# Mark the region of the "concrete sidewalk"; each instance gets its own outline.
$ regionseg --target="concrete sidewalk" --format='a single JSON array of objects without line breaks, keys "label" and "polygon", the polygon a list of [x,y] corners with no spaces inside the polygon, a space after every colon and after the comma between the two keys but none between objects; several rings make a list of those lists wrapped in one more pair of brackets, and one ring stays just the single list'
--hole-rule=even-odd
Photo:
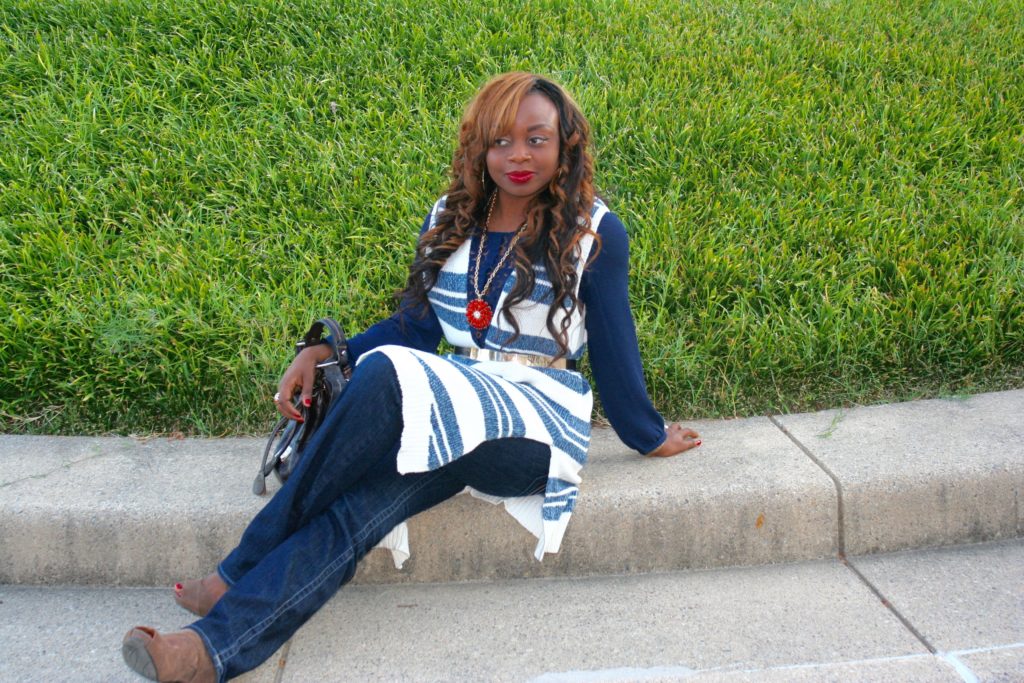
[{"label": "concrete sidewalk", "polygon": [[[608,429],[596,430],[579,503],[561,552],[538,563],[531,557],[535,541],[501,509],[463,495],[410,521],[412,559],[398,572],[385,552],[372,552],[357,576],[358,583],[397,583],[617,574],[788,562],[1019,537],[1024,534],[1024,390],[974,396],[802,414],[692,423],[702,434],[704,446],[674,459],[646,459],[625,449]],[[0,583],[168,586],[180,577],[205,575],[236,542],[246,523],[264,502],[249,491],[264,444],[256,439],[192,440],[0,436]]]},{"label": "concrete sidewalk", "polygon": [[[371,553],[356,579],[266,663],[243,681],[409,680],[582,681],[1024,681],[1024,390],[969,397],[740,420],[696,422],[705,445],[678,458],[646,460],[622,447],[609,430],[597,430],[579,504],[561,553],[538,564],[532,557],[534,540],[501,510],[465,495],[411,520],[412,559],[398,572],[386,553]],[[138,622],[170,630],[190,621],[163,587],[182,577],[204,575],[230,549],[263,500],[249,493],[263,443],[253,439],[193,440],[0,436],[0,585],[0,617],[0,681],[137,681],[119,659],[122,633]]]},{"label": "concrete sidewalk", "polygon": [[[536,683],[635,681],[697,681],[705,683],[841,681],[1012,682],[1024,680],[1024,539],[993,543],[794,564],[636,575],[432,584],[353,586],[344,589],[262,667],[238,679],[247,683],[349,681],[530,681]],[[0,586],[0,681],[130,682],[140,680],[121,661],[119,641],[131,625],[143,623],[167,630],[185,625],[191,616],[173,605],[170,589]]]}]

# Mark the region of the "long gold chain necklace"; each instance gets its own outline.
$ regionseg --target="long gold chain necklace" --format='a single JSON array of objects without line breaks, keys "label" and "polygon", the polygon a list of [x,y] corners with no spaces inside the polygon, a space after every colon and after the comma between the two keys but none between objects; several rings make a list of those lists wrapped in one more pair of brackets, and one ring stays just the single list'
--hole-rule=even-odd
[{"label": "long gold chain necklace", "polygon": [[476,298],[468,303],[466,309],[466,317],[470,326],[479,331],[488,327],[493,316],[493,311],[491,307],[484,299],[488,292],[494,279],[509,257],[522,234],[526,226],[525,222],[519,227],[500,259],[489,275],[482,290],[479,285],[480,264],[485,253],[486,239],[493,210],[497,196],[496,190],[490,202],[477,253],[472,283]]}]

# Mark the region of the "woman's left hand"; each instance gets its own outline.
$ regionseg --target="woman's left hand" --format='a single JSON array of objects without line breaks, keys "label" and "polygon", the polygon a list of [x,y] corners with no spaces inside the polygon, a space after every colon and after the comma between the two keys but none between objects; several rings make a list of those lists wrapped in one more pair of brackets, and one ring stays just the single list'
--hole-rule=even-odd
[{"label": "woman's left hand", "polygon": [[691,429],[682,427],[679,423],[673,423],[666,428],[667,436],[666,440],[655,450],[647,454],[647,457],[670,457],[701,445],[701,441],[697,432]]}]

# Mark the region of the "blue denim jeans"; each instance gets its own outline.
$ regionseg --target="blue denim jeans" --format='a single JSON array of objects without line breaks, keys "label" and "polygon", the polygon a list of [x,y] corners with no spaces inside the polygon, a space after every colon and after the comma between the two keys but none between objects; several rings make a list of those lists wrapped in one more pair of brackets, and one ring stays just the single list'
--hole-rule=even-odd
[{"label": "blue denim jeans", "polygon": [[392,363],[382,354],[373,354],[359,364],[348,386],[308,444],[294,473],[247,527],[238,546],[219,564],[218,571],[230,588],[206,617],[190,625],[204,641],[222,681],[254,668],[267,659],[341,587],[353,577],[357,562],[397,524],[459,493],[466,486],[497,496],[519,496],[543,492],[547,478],[550,454],[549,446],[528,439],[505,439],[488,442],[438,470],[404,475],[397,473],[396,459],[402,427],[400,388]]}]

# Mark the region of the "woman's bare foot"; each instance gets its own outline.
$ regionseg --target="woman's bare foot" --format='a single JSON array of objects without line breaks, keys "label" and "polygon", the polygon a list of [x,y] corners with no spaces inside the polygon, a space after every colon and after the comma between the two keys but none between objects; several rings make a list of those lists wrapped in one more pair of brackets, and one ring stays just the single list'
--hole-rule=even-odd
[{"label": "woman's bare foot", "polygon": [[131,669],[147,678],[161,682],[202,683],[213,683],[216,679],[216,672],[211,658],[198,634],[191,630],[178,631],[163,635],[148,627],[137,626],[129,631],[123,639],[122,654],[125,661]]},{"label": "woman's bare foot", "polygon": [[228,586],[218,574],[215,572],[202,579],[192,579],[175,585],[175,600],[179,606],[203,618],[208,613],[224,594],[228,590]]}]

